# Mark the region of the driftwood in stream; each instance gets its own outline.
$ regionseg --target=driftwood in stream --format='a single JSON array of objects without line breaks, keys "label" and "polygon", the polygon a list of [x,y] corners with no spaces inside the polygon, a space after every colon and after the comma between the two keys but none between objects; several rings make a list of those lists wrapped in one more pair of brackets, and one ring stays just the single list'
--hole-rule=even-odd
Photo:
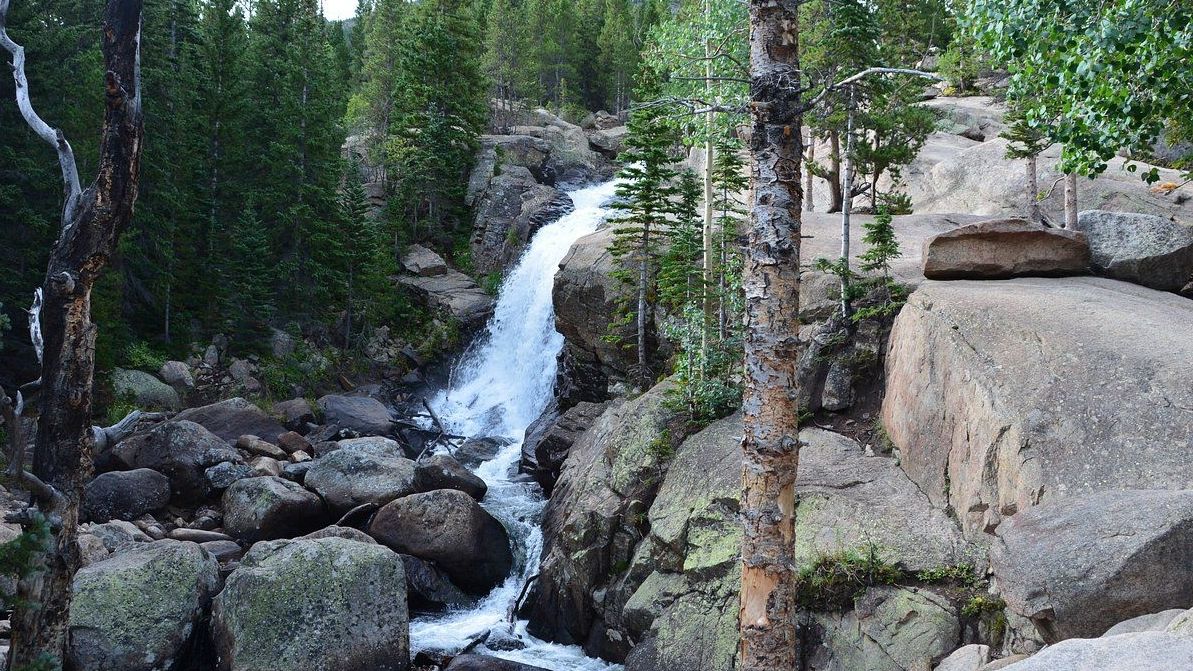
[{"label": "driftwood in stream", "polygon": [[[18,669],[48,657],[60,661],[64,655],[71,582],[81,560],[76,540],[83,489],[90,476],[96,437],[91,424],[96,326],[91,320],[91,292],[132,215],[137,193],[143,134],[140,88],[139,49],[142,0],[107,0],[101,29],[104,66],[105,106],[97,176],[85,190],[81,188],[73,153],[64,135],[44,122],[33,109],[24,69],[24,51],[5,31],[10,0],[0,0],[0,46],[11,55],[18,108],[30,128],[57,151],[65,192],[59,237],[50,255],[45,281],[32,317],[42,340],[38,348],[42,365],[39,405],[40,413],[31,473],[17,476],[28,484],[34,477],[46,486],[41,492],[33,490],[38,508],[50,519],[54,537],[44,554],[42,571],[18,582],[18,608],[14,614],[10,665]],[[104,440],[116,438],[136,421],[102,433]],[[16,427],[16,408],[13,404],[11,425]]]}]

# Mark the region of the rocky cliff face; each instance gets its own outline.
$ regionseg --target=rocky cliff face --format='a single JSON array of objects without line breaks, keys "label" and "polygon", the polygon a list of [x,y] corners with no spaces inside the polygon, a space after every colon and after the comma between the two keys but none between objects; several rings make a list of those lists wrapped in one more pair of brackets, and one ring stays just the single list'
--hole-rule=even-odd
[{"label": "rocky cliff face", "polygon": [[505,134],[484,135],[469,181],[466,202],[475,209],[471,248],[474,266],[479,273],[501,272],[516,260],[527,242],[541,226],[554,220],[571,209],[571,201],[564,191],[570,185],[594,182],[612,177],[624,127],[585,130],[542,109],[519,111]]}]

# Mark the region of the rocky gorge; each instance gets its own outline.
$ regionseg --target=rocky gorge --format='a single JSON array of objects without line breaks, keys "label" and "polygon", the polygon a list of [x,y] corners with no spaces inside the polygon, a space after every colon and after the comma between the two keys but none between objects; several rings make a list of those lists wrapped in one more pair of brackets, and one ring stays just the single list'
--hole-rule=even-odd
[{"label": "rocky gorge", "polygon": [[[128,375],[140,403],[167,411],[95,458],[99,474],[90,484],[70,621],[71,669],[446,669],[450,670],[593,669],[731,671],[736,660],[739,563],[740,415],[693,426],[669,403],[670,379],[636,392],[624,383],[633,361],[604,339],[612,311],[610,229],[601,225],[622,126],[604,116],[582,128],[537,110],[501,135],[485,136],[469,190],[476,214],[472,244],[477,273],[506,273],[498,299],[425,247],[408,249],[399,279],[433,309],[479,334],[442,388],[428,388],[418,375],[404,387],[427,398],[425,408],[383,385],[260,406],[240,396],[184,409],[187,384],[203,367],[173,361],[157,375]],[[1193,205],[1111,177],[1092,182],[1075,232],[1015,220],[1022,190],[995,136],[1002,115],[996,102],[934,100],[946,118],[907,179],[917,214],[894,217],[903,253],[892,272],[913,291],[897,317],[856,326],[844,342],[827,341],[836,307],[834,278],[812,268],[812,259],[836,255],[837,216],[807,213],[801,298],[809,424],[801,434],[796,557],[807,592],[799,627],[806,671],[957,671],[1193,668],[1193,486],[1182,465],[1193,447],[1193,300]],[[971,181],[969,163],[998,178]],[[214,367],[232,366],[216,347]]]}]

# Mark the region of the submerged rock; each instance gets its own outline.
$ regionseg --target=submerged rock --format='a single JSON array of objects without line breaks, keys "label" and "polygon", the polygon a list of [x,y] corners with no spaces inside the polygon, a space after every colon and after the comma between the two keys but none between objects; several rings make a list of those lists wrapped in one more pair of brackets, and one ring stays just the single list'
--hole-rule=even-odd
[{"label": "submerged rock", "polygon": [[454,657],[444,671],[547,671],[543,667],[533,666],[490,656],[471,654],[465,654]]},{"label": "submerged rock", "polygon": [[213,602],[212,632],[217,654],[217,667],[222,671],[275,671],[279,669],[307,669],[323,671],[406,671],[409,667],[409,630],[404,572],[399,556],[383,546],[339,538],[324,538],[260,543],[254,546],[227,580],[226,586]]}]

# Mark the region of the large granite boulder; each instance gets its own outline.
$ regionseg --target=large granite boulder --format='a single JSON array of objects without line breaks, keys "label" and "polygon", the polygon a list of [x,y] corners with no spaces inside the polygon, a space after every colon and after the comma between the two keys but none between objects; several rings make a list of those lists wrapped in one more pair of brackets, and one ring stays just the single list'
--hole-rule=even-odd
[{"label": "large granite boulder", "polygon": [[131,399],[138,407],[159,410],[177,410],[182,404],[177,390],[145,371],[116,368],[111,375],[114,396],[119,399]]},{"label": "large granite boulder", "polygon": [[925,495],[905,474],[894,459],[882,456],[867,456],[859,444],[847,436],[819,429],[804,429],[800,435],[805,444],[801,451],[797,486],[800,502],[797,514],[795,559],[801,564],[813,562],[817,557],[874,545],[881,558],[910,571],[918,571],[973,562],[976,550],[965,542],[958,526],[943,509],[933,506]]},{"label": "large granite boulder", "polygon": [[612,277],[613,261],[609,248],[612,243],[612,228],[605,227],[576,241],[561,262],[555,278],[552,297],[555,312],[556,330],[565,337],[569,354],[582,365],[593,365],[608,376],[623,377],[636,365],[636,354],[606,340],[615,311],[614,304],[617,298],[617,281]]},{"label": "large granite boulder", "polygon": [[943,280],[970,279],[1003,279],[1025,276],[1040,276],[1047,277],[1088,274],[1090,254],[1089,245],[1084,233],[1043,227],[1021,219],[999,219],[972,224],[932,237],[924,243],[923,270],[925,278]]},{"label": "large granite boulder", "polygon": [[452,582],[469,593],[484,594],[505,580],[513,565],[513,558],[507,533],[503,526],[468,495],[456,490],[436,490],[431,492],[416,494],[392,501],[378,511],[369,527],[369,534],[383,544],[401,553],[432,561],[451,577]]},{"label": "large granite boulder", "polygon": [[249,543],[261,540],[295,537],[322,527],[327,521],[323,503],[318,496],[296,483],[274,476],[263,476],[237,480],[223,494],[224,524],[226,533],[240,541]]},{"label": "large granite boulder", "polygon": [[[595,594],[616,577],[615,566],[629,566],[635,544],[643,537],[646,507],[674,443],[684,439],[679,427],[670,432],[677,414],[666,402],[674,384],[666,380],[634,400],[614,404],[573,445],[545,513],[544,542],[539,579],[535,582],[526,601],[532,635],[568,643],[588,644],[590,632],[599,637],[605,634]],[[598,640],[590,645],[590,652],[604,644]]]},{"label": "large granite boulder", "polygon": [[1100,274],[1164,291],[1178,292],[1193,283],[1193,223],[1184,223],[1152,215],[1111,212],[1095,210],[1080,212],[1076,229],[1085,233],[1090,241],[1094,269]]},{"label": "large granite boulder", "polygon": [[149,512],[165,507],[171,497],[171,486],[169,478],[154,470],[143,468],[129,471],[120,471],[101,474],[85,486],[84,495],[84,513],[86,518],[94,522],[102,523],[113,519],[134,520]]},{"label": "large granite boulder", "polygon": [[1102,490],[1137,488],[1188,489],[1187,459],[1193,443],[1193,386],[1189,385],[1188,363],[1193,357],[1193,301],[1101,277],[1063,279],[1019,279],[1000,282],[924,282],[896,319],[890,339],[882,423],[899,454],[901,467],[937,507],[952,507],[968,535],[994,529],[1003,518],[1042,502]]},{"label": "large granite boulder", "polygon": [[432,277],[446,274],[450,269],[444,260],[432,250],[424,246],[415,244],[407,247],[400,261],[403,269],[413,275],[423,277]]},{"label": "large granite boulder", "polygon": [[233,443],[242,435],[254,435],[270,442],[275,441],[278,435],[285,433],[286,429],[259,407],[244,398],[235,397],[212,404],[185,410],[177,415],[174,419],[192,421],[202,426],[223,440]]},{"label": "large granite boulder", "polygon": [[156,426],[148,432],[134,435],[118,443],[112,450],[112,458],[126,469],[151,469],[165,475],[170,481],[173,499],[180,504],[198,503],[206,496],[205,469],[222,462],[243,463],[242,457],[231,445],[199,424],[185,420],[174,420]]},{"label": "large granite boulder", "polygon": [[[642,581],[623,606],[619,624],[630,638],[643,641],[626,658],[627,671],[661,671],[675,668],[732,671],[736,658],[740,547],[737,513],[740,478],[741,418],[736,416],[720,420],[682,443],[648,512],[650,534],[637,548],[622,589]],[[801,452],[796,558],[800,565],[810,564],[822,556],[874,545],[882,558],[910,571],[962,564],[974,559],[959,530],[943,511],[933,508],[890,457],[866,456],[859,445],[848,438],[818,428],[801,432],[805,445]],[[808,639],[809,669],[847,671],[857,668],[916,669],[952,650],[959,638],[957,617],[946,599],[922,590],[873,590],[849,612],[814,614],[815,636]],[[612,619],[607,599],[603,610],[606,624]]]},{"label": "large granite boulder", "polygon": [[740,487],[740,417],[719,420],[684,442],[679,449],[648,512],[649,535],[638,545],[626,576],[612,593],[628,593],[619,617],[607,616],[605,626],[615,622],[631,639],[641,641],[626,658],[626,671],[665,671],[671,669],[700,669],[708,671],[732,671],[737,654],[740,565],[740,536],[737,518]]},{"label": "large granite boulder", "polygon": [[[1024,216],[1029,210],[1029,196],[1023,160],[1006,159],[1008,140],[998,137],[978,142],[956,135],[936,132],[929,140],[923,152],[902,171],[903,190],[910,196],[916,213],[967,213],[1004,217]],[[1166,218],[1175,216],[1186,221],[1193,220],[1193,203],[1181,197],[1179,191],[1167,194],[1153,192],[1138,176],[1153,166],[1139,163],[1139,172],[1131,173],[1123,169],[1127,159],[1115,157],[1108,161],[1108,169],[1095,179],[1078,178],[1077,200],[1078,210],[1101,210],[1146,213]],[[1045,149],[1038,158],[1038,184],[1048,195],[1038,202],[1045,217],[1057,225],[1064,220],[1064,188],[1048,189],[1062,175],[1057,171],[1062,147],[1058,144]],[[1161,181],[1180,182],[1180,171],[1157,167]],[[826,203],[822,196],[818,202]]]},{"label": "large granite boulder", "polygon": [[127,546],[109,558],[82,568],[74,576],[68,626],[67,667],[82,671],[169,671],[182,665],[191,646],[196,627],[219,584],[219,567],[214,557],[195,543],[169,540]]},{"label": "large granite boulder", "polygon": [[185,362],[178,361],[167,361],[160,367],[158,375],[163,381],[174,389],[180,394],[184,394],[194,389],[195,383],[193,376],[190,369]]},{"label": "large granite boulder", "polygon": [[1166,632],[1141,632],[1096,639],[1069,639],[1051,646],[1025,660],[1001,667],[1002,671],[1162,671],[1193,668],[1193,638]]},{"label": "large granite boulder", "polygon": [[322,497],[334,514],[341,515],[361,504],[368,503],[383,505],[397,498],[415,492],[415,463],[403,455],[400,447],[393,441],[385,441],[394,444],[387,449],[384,443],[363,443],[341,447],[315,461],[306,474],[304,484]]},{"label": "large granite boulder", "polygon": [[493,313],[494,299],[469,276],[450,267],[446,272],[429,276],[415,275],[404,275],[399,277],[398,281],[413,292],[415,298],[428,308],[438,311],[457,321],[466,328],[474,328],[480,326]]},{"label": "large granite boulder", "polygon": [[325,423],[354,431],[365,436],[385,436],[393,430],[393,417],[389,409],[379,401],[370,397],[364,396],[327,395],[318,399],[317,403],[324,415]]},{"label": "large granite boulder", "polygon": [[218,668],[222,671],[274,671],[280,669],[307,669],[323,671],[404,671],[409,668],[409,630],[404,571],[400,556],[382,546],[333,537],[260,543],[251,548],[214,602],[211,621]]},{"label": "large granite boulder", "polygon": [[995,589],[1013,613],[1031,621],[1046,644],[1069,638],[1095,638],[1123,620],[1167,609],[1193,607],[1193,491],[1130,490],[1102,492],[1044,503],[1011,516],[996,529],[997,540],[991,547],[991,564]]}]

